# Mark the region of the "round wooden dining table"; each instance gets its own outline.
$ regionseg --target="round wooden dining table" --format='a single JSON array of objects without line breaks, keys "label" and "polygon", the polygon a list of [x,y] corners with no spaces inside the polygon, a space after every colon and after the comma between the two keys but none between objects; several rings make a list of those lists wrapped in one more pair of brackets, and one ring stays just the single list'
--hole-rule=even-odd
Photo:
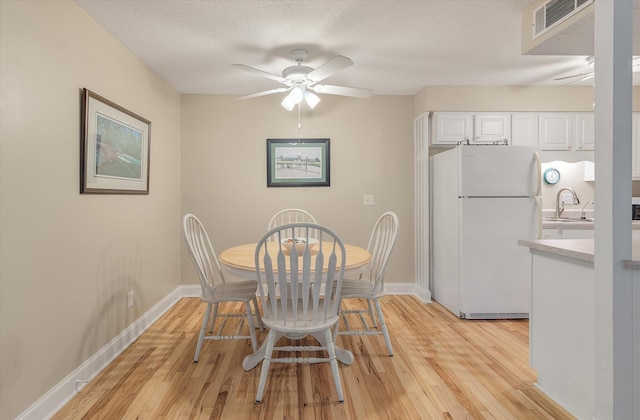
[{"label": "round wooden dining table", "polygon": [[[219,255],[219,261],[224,269],[228,272],[243,279],[253,280],[257,280],[255,264],[255,255],[256,243],[252,243],[232,247],[225,250]],[[349,278],[356,276],[364,271],[370,261],[371,257],[370,253],[365,249],[354,245],[345,244],[346,259],[344,273],[344,277]],[[325,255],[330,254],[332,245],[329,241],[322,244]],[[266,243],[270,251],[276,250],[279,245],[276,241]],[[312,261],[311,267],[315,267],[314,260],[315,250],[311,249]],[[337,249],[338,260],[340,260],[340,250]]]},{"label": "round wooden dining table", "polygon": [[[218,259],[223,270],[232,275],[244,279],[253,280],[257,281],[257,277],[255,263],[255,252],[257,243],[252,243],[232,247],[225,250],[219,255]],[[344,270],[344,277],[352,278],[357,276],[365,270],[371,259],[371,254],[365,249],[354,245],[344,244],[345,248],[346,258]],[[250,370],[260,363],[264,358],[265,347],[266,340],[257,351],[245,357],[243,361],[243,367],[246,371]],[[337,359],[344,364],[351,365],[354,359],[353,353],[336,345],[335,347]],[[311,334],[321,345],[325,345],[323,333]],[[331,253],[332,243],[322,243],[324,254]],[[279,245],[276,241],[267,243],[268,248],[276,250]],[[312,255],[315,253],[312,248]],[[315,263],[310,265],[314,267]]]}]

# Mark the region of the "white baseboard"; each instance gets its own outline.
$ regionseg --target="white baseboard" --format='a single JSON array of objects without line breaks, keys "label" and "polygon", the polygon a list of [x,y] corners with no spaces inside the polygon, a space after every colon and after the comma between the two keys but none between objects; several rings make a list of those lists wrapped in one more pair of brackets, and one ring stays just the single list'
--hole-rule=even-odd
[{"label": "white baseboard", "polygon": [[187,285],[178,287],[150,309],[99,351],[50,390],[25,411],[18,416],[16,420],[36,420],[49,419],[58,411],[72,398],[92,379],[99,373],[120,354],[182,297],[199,296],[201,291],[200,285]]},{"label": "white baseboard", "polygon": [[[50,390],[16,418],[16,420],[36,420],[49,419],[83,388],[88,382],[94,378],[182,297],[198,297],[201,293],[200,284],[195,285],[183,285],[178,287],[150,309],[99,351]],[[388,295],[402,295],[407,294],[416,295],[422,302],[431,303],[431,294],[428,289],[424,289],[413,283],[385,283],[385,289]]]},{"label": "white baseboard", "polygon": [[388,295],[414,295],[420,299],[424,303],[431,303],[431,293],[429,289],[425,289],[419,286],[415,283],[385,283],[384,288]]}]

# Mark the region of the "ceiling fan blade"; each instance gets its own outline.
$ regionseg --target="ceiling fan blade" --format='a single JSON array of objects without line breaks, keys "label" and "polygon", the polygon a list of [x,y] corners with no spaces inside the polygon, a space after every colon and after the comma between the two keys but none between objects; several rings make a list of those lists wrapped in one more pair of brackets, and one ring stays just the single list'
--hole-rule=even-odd
[{"label": "ceiling fan blade", "polygon": [[[553,80],[558,81],[563,80],[580,77],[586,76],[586,78],[588,78],[593,77],[594,73],[592,72],[588,72],[590,73],[573,74],[575,75],[566,76],[553,79]],[[585,80],[587,79],[582,79]]]},{"label": "ceiling fan blade", "polygon": [[266,72],[252,67],[241,64],[232,64],[232,67],[238,69],[256,74],[276,81],[282,83],[286,82],[281,76]]},{"label": "ceiling fan blade", "polygon": [[330,94],[354,97],[363,98],[368,98],[372,96],[373,92],[371,89],[358,88],[328,85],[317,84],[309,88],[313,90],[318,93],[326,94]]},{"label": "ceiling fan blade", "polygon": [[579,79],[570,81],[564,84],[564,86],[576,84],[594,77],[595,75],[595,73],[590,73],[585,75]]},{"label": "ceiling fan blade", "polygon": [[339,55],[328,61],[309,73],[306,77],[314,82],[318,82],[354,64],[352,60],[346,57]]},{"label": "ceiling fan blade", "polygon": [[591,73],[591,74],[586,75],[580,79],[574,82],[574,83],[578,83],[589,79],[594,77],[595,75],[595,73]]},{"label": "ceiling fan blade", "polygon": [[278,88],[260,92],[236,98],[238,100],[245,100],[267,95],[272,94],[278,93],[285,92],[291,89],[292,88],[285,87],[281,87],[283,88]]}]

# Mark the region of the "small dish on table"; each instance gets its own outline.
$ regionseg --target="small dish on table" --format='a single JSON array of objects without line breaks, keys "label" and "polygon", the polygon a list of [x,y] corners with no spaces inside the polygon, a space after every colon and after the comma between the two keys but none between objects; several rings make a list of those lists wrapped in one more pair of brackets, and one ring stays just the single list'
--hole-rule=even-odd
[{"label": "small dish on table", "polygon": [[314,238],[287,238],[282,240],[283,245],[290,251],[293,247],[295,242],[295,247],[298,253],[303,253],[308,243],[309,249],[313,249],[317,244],[318,240]]}]

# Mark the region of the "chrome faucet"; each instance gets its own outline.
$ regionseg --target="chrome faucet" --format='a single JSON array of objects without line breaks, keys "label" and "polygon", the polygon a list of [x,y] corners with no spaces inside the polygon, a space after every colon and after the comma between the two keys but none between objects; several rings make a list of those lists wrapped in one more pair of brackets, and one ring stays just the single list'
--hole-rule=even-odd
[{"label": "chrome faucet", "polygon": [[586,219],[586,216],[585,209],[589,204],[593,204],[595,203],[591,200],[589,200],[583,207],[581,211],[581,219]]},{"label": "chrome faucet", "polygon": [[564,210],[564,201],[560,199],[561,193],[564,191],[569,191],[572,195],[573,201],[573,205],[580,204],[580,202],[575,191],[571,188],[569,187],[562,187],[558,192],[556,198],[556,207],[555,218],[559,218]]}]

